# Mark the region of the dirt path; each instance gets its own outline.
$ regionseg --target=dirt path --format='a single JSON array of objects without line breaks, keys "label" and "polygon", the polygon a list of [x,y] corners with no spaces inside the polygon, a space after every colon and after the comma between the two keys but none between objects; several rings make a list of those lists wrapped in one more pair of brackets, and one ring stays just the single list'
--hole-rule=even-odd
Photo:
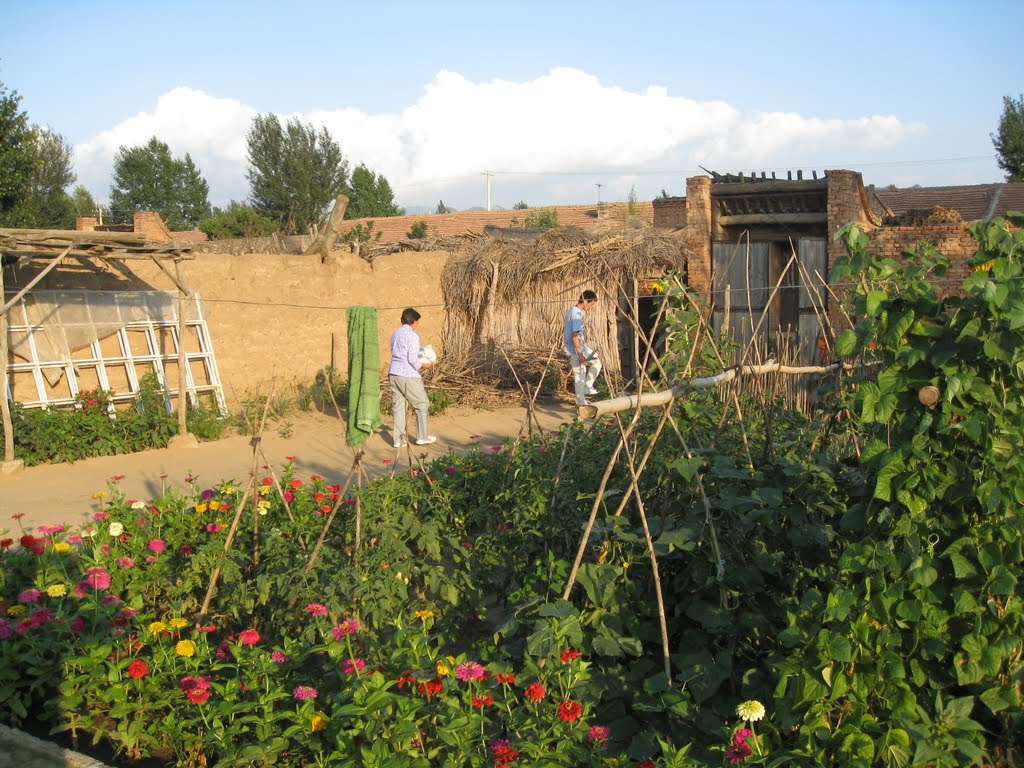
[{"label": "dirt path", "polygon": [[[107,488],[108,482],[117,482],[128,499],[149,499],[160,494],[163,488],[188,489],[186,478],[193,477],[200,487],[209,487],[226,479],[247,482],[252,462],[252,448],[248,436],[235,436],[193,447],[154,450],[141,453],[88,459],[80,462],[29,467],[12,476],[0,476],[0,530],[20,531],[11,515],[25,513],[21,523],[27,531],[44,524],[76,525],[90,520],[97,504],[92,495]],[[298,478],[318,473],[333,482],[343,482],[352,462],[353,452],[344,442],[344,426],[337,419],[319,413],[298,413],[284,420],[290,427],[282,437],[281,423],[268,425],[261,445],[268,464],[278,472],[289,456],[293,456]],[[525,433],[525,408],[517,407],[484,411],[453,408],[440,417],[431,417],[430,430],[439,437],[436,444],[415,449],[430,461],[452,451],[461,453],[475,446],[498,445]],[[364,443],[364,465],[371,477],[391,470],[383,461],[394,460],[399,468],[407,466],[407,451],[396,452],[390,445],[390,422]],[[538,404],[538,417],[544,430],[553,430],[575,417],[573,406],[563,403]]]}]

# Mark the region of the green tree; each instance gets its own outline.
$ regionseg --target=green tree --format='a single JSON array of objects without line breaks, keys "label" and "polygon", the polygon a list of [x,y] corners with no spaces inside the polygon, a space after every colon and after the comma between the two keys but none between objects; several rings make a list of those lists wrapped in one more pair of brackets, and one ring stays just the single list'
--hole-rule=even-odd
[{"label": "green tree", "polygon": [[529,208],[529,205],[525,201],[521,200],[513,206],[513,210],[524,210]]},{"label": "green tree", "polygon": [[210,212],[208,197],[208,185],[188,154],[181,159],[172,156],[168,145],[153,136],[145,146],[120,147],[114,158],[113,182],[110,193],[110,203],[113,210],[129,214],[139,211],[157,211],[170,230],[194,229]]},{"label": "green tree", "polygon": [[364,164],[360,164],[352,171],[350,185],[350,201],[345,213],[345,219],[402,216],[406,211],[395,203],[392,189],[386,178],[369,170]]},{"label": "green tree", "polygon": [[76,185],[70,196],[72,208],[75,216],[95,216],[99,207],[92,195],[83,185]]},{"label": "green tree", "polygon": [[304,125],[295,119],[283,126],[277,116],[270,114],[255,116],[247,137],[248,163],[247,178],[250,184],[250,201],[257,212],[271,219],[286,233],[303,232],[323,219],[337,195],[347,191],[348,163],[337,144],[324,127],[319,132],[311,125]]},{"label": "green tree", "polygon": [[236,201],[231,201],[225,209],[215,207],[211,216],[202,220],[197,227],[214,240],[253,237],[263,237],[271,235],[276,229],[275,223],[267,217],[260,214],[250,206]]},{"label": "green tree", "polygon": [[74,228],[75,208],[66,188],[75,182],[76,176],[72,170],[71,147],[65,138],[47,128],[33,127],[32,132],[31,154],[33,163],[26,195],[17,207],[15,217],[19,226],[40,228],[69,229]]},{"label": "green tree", "polygon": [[428,226],[426,221],[420,220],[413,224],[406,236],[410,239],[424,239],[428,233]]},{"label": "green tree", "polygon": [[435,214],[444,214],[451,213],[455,212],[455,209],[449,207],[444,204],[443,200],[439,200],[439,201]]},{"label": "green tree", "polygon": [[1024,94],[1015,99],[1008,96],[1003,97],[1003,109],[997,132],[991,135],[992,140],[998,155],[997,163],[1006,173],[1006,180],[1010,182],[1024,182]]},{"label": "green tree", "polygon": [[8,91],[0,81],[0,224],[9,223],[9,216],[28,193],[31,182],[33,163],[33,133],[28,121],[27,113],[20,109],[21,96],[15,91]]}]

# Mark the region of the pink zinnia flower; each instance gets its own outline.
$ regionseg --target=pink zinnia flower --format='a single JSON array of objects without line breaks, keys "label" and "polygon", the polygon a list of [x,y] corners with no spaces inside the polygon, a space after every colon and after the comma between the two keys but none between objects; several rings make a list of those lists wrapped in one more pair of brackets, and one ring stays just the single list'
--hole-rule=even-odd
[{"label": "pink zinnia flower", "polygon": [[157,538],[150,540],[148,545],[149,549],[154,552],[159,552],[164,551],[165,545],[162,539]]},{"label": "pink zinnia flower", "polygon": [[308,614],[315,616],[327,615],[327,609],[325,605],[313,602],[308,604],[305,609]]},{"label": "pink zinnia flower", "polygon": [[282,652],[278,650],[274,650],[271,654],[271,660],[276,663],[283,663],[288,659]]},{"label": "pink zinnia flower", "polygon": [[119,567],[126,569],[134,567],[135,563],[133,559],[129,557],[122,557],[117,560]]},{"label": "pink zinnia flower", "polygon": [[304,700],[315,699],[318,695],[318,691],[316,688],[308,686],[296,686],[293,691],[293,697],[297,700]]},{"label": "pink zinnia flower", "polygon": [[353,634],[359,629],[359,624],[357,620],[353,619],[348,619],[333,627],[332,634],[336,641],[340,641],[346,636]]},{"label": "pink zinnia flower", "polygon": [[109,574],[101,567],[93,567],[86,570],[87,577],[84,581],[93,589],[102,590],[109,587],[111,579]]},{"label": "pink zinnia flower", "polygon": [[34,603],[39,602],[41,594],[40,590],[33,588],[21,592],[18,596],[18,601],[22,603]]},{"label": "pink zinnia flower", "polygon": [[254,629],[247,629],[240,632],[238,638],[240,643],[244,645],[253,645],[259,642],[260,636],[258,632]]},{"label": "pink zinnia flower", "polygon": [[457,666],[456,672],[456,676],[460,681],[479,680],[484,678],[486,673],[484,667],[477,662],[466,662]]},{"label": "pink zinnia flower", "polygon": [[206,531],[210,533],[217,533],[221,530],[221,526],[216,523],[210,523],[206,525]]},{"label": "pink zinnia flower", "polygon": [[358,659],[346,659],[343,663],[341,668],[344,674],[352,674],[353,672],[360,671],[365,667],[365,661],[357,658]]},{"label": "pink zinnia flower", "polygon": [[609,727],[598,725],[594,725],[589,728],[587,738],[589,743],[597,747],[605,747],[607,744],[610,733]]}]

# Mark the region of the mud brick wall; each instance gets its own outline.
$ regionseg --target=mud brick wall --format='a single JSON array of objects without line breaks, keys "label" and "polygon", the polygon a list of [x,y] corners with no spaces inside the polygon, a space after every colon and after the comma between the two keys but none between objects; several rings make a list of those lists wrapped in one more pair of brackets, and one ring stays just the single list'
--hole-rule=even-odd
[{"label": "mud brick wall", "polygon": [[[396,253],[379,256],[371,264],[346,252],[333,252],[325,264],[319,256],[204,253],[182,262],[186,284],[200,295],[228,405],[257,393],[267,393],[273,380],[275,392],[282,393],[299,383],[310,384],[325,365],[332,365],[344,374],[348,356],[346,306],[360,305],[377,307],[382,367],[386,373],[388,340],[406,306],[416,307],[422,316],[418,331],[423,343],[430,343],[443,355],[440,339],[445,313],[440,283],[442,268],[449,254],[445,251]],[[153,263],[132,260],[122,264],[61,267],[48,274],[36,289],[137,290],[178,291]],[[18,268],[6,288],[13,291],[30,281],[39,268]]]}]

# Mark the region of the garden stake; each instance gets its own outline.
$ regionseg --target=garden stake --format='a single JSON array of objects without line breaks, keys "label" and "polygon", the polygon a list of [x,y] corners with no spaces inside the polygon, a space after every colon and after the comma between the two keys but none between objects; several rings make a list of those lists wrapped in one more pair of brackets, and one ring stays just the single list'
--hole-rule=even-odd
[{"label": "garden stake", "polygon": [[[597,512],[602,502],[604,493],[618,457],[624,446],[623,438],[620,432],[620,439],[608,463],[594,499],[590,515],[581,540],[574,563],[569,575],[566,587],[563,593],[563,600],[568,600],[585,553],[591,532],[595,523]],[[639,418],[639,408],[636,410],[626,434],[631,433]]]},{"label": "garden stake", "polygon": [[[313,566],[335,516],[342,503],[354,476],[358,470],[365,451],[361,450],[355,453],[352,465],[345,483],[324,525],[302,575],[307,575]],[[290,604],[293,605],[298,596],[294,595]]]},{"label": "garden stake", "polygon": [[[267,398],[259,428],[250,441],[253,448],[252,462],[249,481],[233,520],[224,544],[224,556],[229,551],[239,524],[245,505],[251,493],[255,495],[254,490],[257,471],[257,449],[266,420],[274,387],[273,379],[271,383],[270,394]],[[201,617],[206,615],[221,571],[221,566],[219,562],[213,570],[200,612]],[[258,513],[258,506],[254,504],[254,514]]]},{"label": "garden stake", "polygon": [[663,661],[667,681],[667,685],[671,686],[671,672],[669,642],[665,609],[660,580],[658,563],[641,493],[638,484],[638,476],[633,463],[633,458],[627,446],[628,469],[630,474],[630,483],[637,502],[637,506],[643,527],[648,548],[654,582],[662,643]]}]

